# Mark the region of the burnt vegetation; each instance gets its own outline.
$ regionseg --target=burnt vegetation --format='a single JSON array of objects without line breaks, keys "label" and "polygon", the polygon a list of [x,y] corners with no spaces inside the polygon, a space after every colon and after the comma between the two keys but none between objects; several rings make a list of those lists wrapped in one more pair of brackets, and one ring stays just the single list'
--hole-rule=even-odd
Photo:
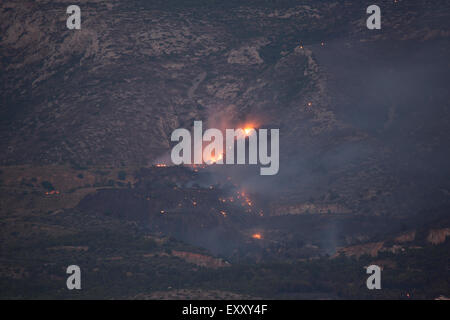
[{"label": "burnt vegetation", "polygon": [[[356,1],[227,1],[195,0],[90,2],[82,6],[82,29],[75,32],[64,27],[64,1],[4,1],[0,5],[0,199],[0,298],[156,298],[181,296],[191,298],[257,297],[270,298],[404,298],[433,299],[450,294],[449,253],[450,237],[449,111],[449,1],[418,0],[385,2],[382,9],[382,29],[369,31],[365,25],[365,7]],[[202,120],[206,126],[236,128],[252,122],[258,128],[280,128],[280,172],[272,177],[261,177],[254,166],[170,166],[169,156],[171,148],[170,133],[177,128],[190,128],[194,120]],[[82,291],[67,291],[65,267],[76,263],[82,268]],[[365,267],[373,263],[382,266],[382,290],[367,291]]]}]

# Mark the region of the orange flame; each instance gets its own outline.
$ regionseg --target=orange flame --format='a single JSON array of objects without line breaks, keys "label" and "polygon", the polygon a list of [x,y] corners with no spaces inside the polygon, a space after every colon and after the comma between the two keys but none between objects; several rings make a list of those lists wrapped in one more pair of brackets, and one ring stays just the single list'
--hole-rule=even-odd
[{"label": "orange flame", "polygon": [[159,163],[154,166],[158,167],[167,167],[167,165],[163,163]]},{"label": "orange flame", "polygon": [[258,239],[258,240],[262,239],[262,235],[260,233],[256,233],[252,235],[253,240],[254,239]]},{"label": "orange flame", "polygon": [[204,161],[207,165],[211,165],[217,163],[218,161],[223,159],[223,153],[221,153],[217,155],[210,155],[210,158],[208,159],[204,159]]},{"label": "orange flame", "polygon": [[249,124],[246,125],[242,128],[243,132],[243,136],[246,137],[248,137],[252,135],[255,131],[255,129],[253,125]]},{"label": "orange flame", "polygon": [[251,132],[251,131],[254,129],[250,127],[246,127],[245,129],[244,127],[244,133],[248,136]]}]

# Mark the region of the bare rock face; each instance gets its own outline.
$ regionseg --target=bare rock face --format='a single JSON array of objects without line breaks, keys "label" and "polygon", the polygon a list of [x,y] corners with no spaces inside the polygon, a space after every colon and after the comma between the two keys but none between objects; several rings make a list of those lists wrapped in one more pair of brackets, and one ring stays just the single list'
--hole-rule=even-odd
[{"label": "bare rock face", "polygon": [[444,228],[442,229],[434,229],[430,230],[429,235],[428,233],[427,241],[435,245],[445,242],[447,237],[450,236],[450,228]]},{"label": "bare rock face", "polygon": [[261,44],[268,44],[268,42],[263,42],[260,44],[259,42],[253,45],[245,45],[237,49],[233,49],[229,54],[227,62],[231,64],[252,65],[265,63],[259,54],[259,49],[261,48]]},{"label": "bare rock face", "polygon": [[406,243],[410,242],[414,240],[416,236],[416,231],[412,231],[405,233],[395,238],[395,241],[399,243]]},{"label": "bare rock face", "polygon": [[200,266],[210,268],[217,268],[230,266],[230,264],[225,261],[221,259],[197,253],[178,251],[174,250],[173,252],[172,250],[172,255],[174,256],[182,259],[189,263],[191,263]]},{"label": "bare rock face", "polygon": [[358,258],[363,255],[369,255],[373,257],[377,256],[379,251],[382,250],[384,242],[376,242],[374,243],[368,243],[361,245],[359,245],[343,248],[338,249],[336,255],[333,257],[337,257],[342,254],[348,256],[354,256]]}]

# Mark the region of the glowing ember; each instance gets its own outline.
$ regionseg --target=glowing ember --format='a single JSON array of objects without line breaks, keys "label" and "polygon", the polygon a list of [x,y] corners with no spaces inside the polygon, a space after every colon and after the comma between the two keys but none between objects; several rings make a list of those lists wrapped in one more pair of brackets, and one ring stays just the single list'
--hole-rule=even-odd
[{"label": "glowing ember", "polygon": [[210,159],[205,159],[204,162],[209,165],[217,163],[218,161],[223,159],[223,154],[220,154],[216,156],[215,155],[213,156],[211,155]]},{"label": "glowing ember", "polygon": [[45,192],[46,195],[50,195],[59,194],[60,192],[56,190],[51,190],[53,191]]},{"label": "glowing ember", "polygon": [[[239,192],[238,190],[237,195],[237,199],[241,199],[241,197],[244,202],[242,202],[242,204],[243,206],[247,205],[247,206],[251,207],[253,203],[252,203],[251,199],[247,196],[245,192]],[[249,212],[252,210],[248,211]]]},{"label": "glowing ember", "polygon": [[254,128],[244,128],[244,131],[246,135],[249,135],[253,129]]},{"label": "glowing ember", "polygon": [[243,133],[243,137],[248,137],[254,134],[255,133],[256,133],[254,126],[250,125],[246,125],[243,129],[242,127]]},{"label": "glowing ember", "polygon": [[167,167],[167,165],[163,163],[159,163],[154,166],[158,167]]},{"label": "glowing ember", "polygon": [[252,235],[252,238],[260,240],[261,238],[262,240],[262,235],[260,233],[256,233]]}]

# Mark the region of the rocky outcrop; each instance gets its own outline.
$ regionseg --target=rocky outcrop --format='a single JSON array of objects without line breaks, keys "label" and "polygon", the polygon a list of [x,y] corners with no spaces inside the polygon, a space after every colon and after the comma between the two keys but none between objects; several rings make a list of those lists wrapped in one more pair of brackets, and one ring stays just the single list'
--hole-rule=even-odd
[{"label": "rocky outcrop", "polygon": [[212,268],[216,268],[227,267],[231,265],[227,262],[221,259],[208,256],[202,254],[182,251],[179,251],[173,250],[172,253],[173,256],[180,258],[186,261],[186,262],[194,264],[203,267]]},{"label": "rocky outcrop", "polygon": [[374,243],[369,243],[358,245],[348,247],[344,248],[339,248],[336,254],[332,257],[334,258],[340,255],[351,256],[358,258],[361,256],[366,254],[375,257],[377,256],[379,251],[383,248],[384,242],[372,242]]},{"label": "rocky outcrop", "polygon": [[416,236],[416,231],[410,231],[412,232],[408,232],[396,237],[394,240],[398,243],[403,243],[410,242],[414,240]]},{"label": "rocky outcrop", "polygon": [[447,237],[450,236],[450,228],[444,228],[442,229],[431,229],[427,237],[427,241],[435,245],[445,242]]}]

